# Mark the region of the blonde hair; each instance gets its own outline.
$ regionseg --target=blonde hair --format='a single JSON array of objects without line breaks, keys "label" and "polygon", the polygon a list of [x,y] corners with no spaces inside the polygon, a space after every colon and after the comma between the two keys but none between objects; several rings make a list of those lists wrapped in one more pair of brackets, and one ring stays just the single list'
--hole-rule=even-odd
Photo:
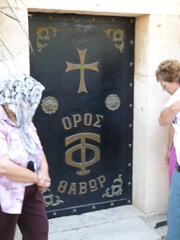
[{"label": "blonde hair", "polygon": [[177,60],[169,59],[170,60],[166,60],[160,63],[156,71],[155,72],[157,81],[162,80],[167,82],[171,82],[176,81],[180,82],[180,64]]}]

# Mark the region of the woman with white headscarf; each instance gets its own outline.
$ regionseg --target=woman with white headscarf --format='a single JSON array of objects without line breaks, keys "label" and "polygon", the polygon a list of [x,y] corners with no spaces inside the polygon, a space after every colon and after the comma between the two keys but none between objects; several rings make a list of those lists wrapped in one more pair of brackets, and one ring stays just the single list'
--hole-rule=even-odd
[{"label": "woman with white headscarf", "polygon": [[23,74],[15,74],[4,80],[0,81],[0,240],[13,240],[17,223],[23,236],[23,240],[48,240],[48,222],[42,196],[40,191],[50,186],[50,179],[48,171],[48,165],[39,139],[35,128],[32,122],[33,117],[41,98],[42,92],[44,90],[44,86],[31,77]]}]

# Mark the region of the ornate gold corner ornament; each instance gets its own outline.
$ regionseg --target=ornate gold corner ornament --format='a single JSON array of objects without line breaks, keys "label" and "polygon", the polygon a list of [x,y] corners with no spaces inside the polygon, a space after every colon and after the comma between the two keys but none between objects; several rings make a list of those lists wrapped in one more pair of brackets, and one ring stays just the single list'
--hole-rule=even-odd
[{"label": "ornate gold corner ornament", "polygon": [[42,43],[39,42],[39,40],[48,41],[50,40],[50,38],[49,34],[51,29],[52,33],[52,36],[51,36],[53,39],[56,35],[56,33],[60,31],[60,28],[56,28],[51,26],[47,27],[46,28],[41,26],[42,27],[37,27],[36,30],[36,36],[37,34],[36,43],[38,50],[37,48],[37,52],[41,52],[43,50],[41,49],[47,46],[47,43],[42,44]]},{"label": "ornate gold corner ornament", "polygon": [[57,100],[56,99],[56,98],[50,96],[45,98],[44,98],[41,103],[42,110],[46,113],[49,114],[55,113],[58,109],[59,105]]},{"label": "ornate gold corner ornament", "polygon": [[121,53],[123,53],[124,45],[124,30],[119,29],[115,29],[109,28],[111,29],[103,29],[104,34],[105,33],[108,38],[112,40],[115,46],[115,47],[119,49]]},{"label": "ornate gold corner ornament", "polygon": [[110,95],[106,98],[105,103],[106,107],[110,110],[113,111],[117,110],[120,106],[120,104],[121,102],[119,97],[115,94],[112,94]]},{"label": "ornate gold corner ornament", "polygon": [[[115,196],[119,196],[122,195],[123,190],[122,189],[123,182],[122,177],[122,175],[118,175],[118,178],[117,178],[112,182],[116,185],[112,185],[111,188],[107,188],[106,191],[105,195],[104,193],[102,197],[104,198],[105,197],[110,198]],[[111,194],[110,192],[111,190]],[[118,184],[115,184],[116,183]]]},{"label": "ornate gold corner ornament", "polygon": [[[47,189],[40,191],[42,192],[43,200],[44,198],[45,207],[53,206],[53,207],[64,203],[64,201],[62,200],[60,200],[59,196],[56,195],[55,197],[53,194],[51,194],[51,191],[48,187]],[[54,203],[54,197],[56,200]]]}]

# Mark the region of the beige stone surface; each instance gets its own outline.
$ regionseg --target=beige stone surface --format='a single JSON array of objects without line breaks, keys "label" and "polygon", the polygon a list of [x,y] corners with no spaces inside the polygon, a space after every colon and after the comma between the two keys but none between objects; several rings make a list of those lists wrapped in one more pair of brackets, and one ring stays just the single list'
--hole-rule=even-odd
[{"label": "beige stone surface", "polygon": [[[164,214],[159,215],[153,214],[145,214],[140,211],[132,205],[128,205],[130,206],[125,206],[108,209],[81,214],[50,219],[49,222],[50,229],[49,230],[49,240],[89,240],[108,240],[112,239],[117,240],[159,240],[166,235],[167,226],[161,227],[155,229],[156,224],[163,221],[166,221],[166,215]],[[20,234],[17,234],[15,240],[21,240]]]},{"label": "beige stone surface", "polygon": [[69,13],[76,12],[86,14],[111,15],[111,14],[119,16],[119,15],[124,16],[138,16],[142,14],[173,14],[179,14],[180,2],[177,0],[119,0],[110,0],[112,1],[106,0],[86,0],[88,1],[80,0],[75,1],[73,0],[64,0],[60,1],[54,0],[49,1],[47,0],[28,0],[27,7],[32,11],[37,11],[37,9],[41,9],[41,11],[55,12],[55,11],[60,13],[71,12]]}]

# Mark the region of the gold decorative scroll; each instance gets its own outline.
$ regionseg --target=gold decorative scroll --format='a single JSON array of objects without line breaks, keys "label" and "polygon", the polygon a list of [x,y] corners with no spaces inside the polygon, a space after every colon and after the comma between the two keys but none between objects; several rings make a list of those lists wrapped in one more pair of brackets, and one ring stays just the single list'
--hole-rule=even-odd
[{"label": "gold decorative scroll", "polygon": [[106,35],[108,38],[112,40],[116,48],[118,48],[122,54],[124,47],[124,30],[119,29],[115,29],[109,28],[111,29],[103,29],[103,31]]},{"label": "gold decorative scroll", "polygon": [[122,189],[123,182],[122,177],[122,175],[118,175],[118,179],[117,177],[113,182],[113,186],[112,184],[111,188],[107,188],[106,191],[105,195],[104,193],[102,197],[105,197],[110,198],[115,196],[119,196],[122,195],[123,190]]},{"label": "gold decorative scroll", "polygon": [[58,205],[62,204],[65,202],[62,200],[60,200],[59,196],[55,195],[57,196],[55,196],[52,194],[50,189],[48,188],[49,189],[42,190],[42,194],[45,206],[46,207],[52,206],[54,207]]},{"label": "gold decorative scroll", "polygon": [[47,27],[46,28],[41,26],[42,27],[37,27],[36,32],[37,37],[36,40],[36,44],[38,49],[37,52],[41,52],[43,50],[41,49],[47,46],[47,43],[43,43],[45,44],[38,42],[41,40],[45,41],[49,41],[50,40],[50,33],[53,35],[51,36],[53,39],[56,35],[56,33],[60,31],[60,28],[56,28],[51,26]]}]

